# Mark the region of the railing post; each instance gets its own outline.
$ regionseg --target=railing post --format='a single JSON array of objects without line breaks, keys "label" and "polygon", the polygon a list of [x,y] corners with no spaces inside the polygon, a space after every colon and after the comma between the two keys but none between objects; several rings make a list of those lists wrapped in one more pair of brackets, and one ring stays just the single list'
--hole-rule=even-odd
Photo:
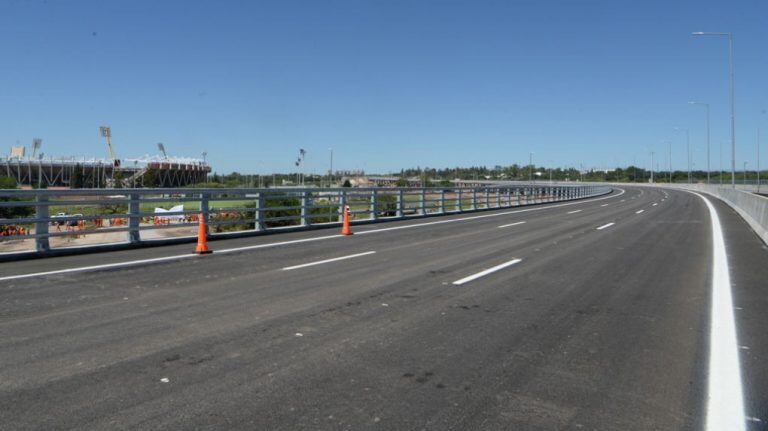
[{"label": "railing post", "polygon": [[501,208],[501,191],[500,187],[495,189],[496,193],[496,206],[497,208]]},{"label": "railing post", "polygon": [[302,191],[300,197],[300,206],[301,204],[300,213],[300,226],[310,226],[311,222],[308,216],[309,214],[309,207],[308,209],[309,203],[308,194],[306,191]]},{"label": "railing post", "polygon": [[140,236],[140,206],[139,195],[136,193],[129,194],[128,217],[128,241],[132,244],[136,244],[141,241]]},{"label": "railing post", "polygon": [[346,196],[346,191],[341,191],[340,194],[339,201],[338,218],[338,222],[341,223],[343,222],[344,213],[347,201]]},{"label": "railing post", "polygon": [[487,187],[484,190],[484,203],[485,209],[488,209],[490,207],[489,194],[490,196],[489,190]]},{"label": "railing post", "polygon": [[257,192],[255,204],[255,231],[262,231],[265,229],[264,222],[264,213],[265,203],[264,196],[263,192]]},{"label": "railing post", "polygon": [[440,214],[444,214],[446,212],[445,203],[445,191],[446,190],[442,189],[440,191],[440,206],[439,210]]},{"label": "railing post", "polygon": [[522,202],[521,201],[522,197],[521,196],[521,190],[520,188],[516,188],[515,193],[516,193],[517,201],[517,206],[521,206]]},{"label": "railing post", "polygon": [[[49,222],[47,220],[43,221],[38,220],[35,224],[35,233],[36,235],[35,242],[36,252],[43,253],[50,251],[50,247],[48,233]],[[49,215],[49,207],[45,204],[48,200],[47,196],[44,196],[38,193],[36,201],[39,204],[35,206],[36,210],[36,218],[41,219],[48,219]]]},{"label": "railing post", "polygon": [[210,194],[206,193],[201,193],[200,198],[200,211],[202,218],[205,223],[206,237],[209,235],[210,230],[210,226],[209,207]]},{"label": "railing post", "polygon": [[421,188],[420,192],[419,201],[419,214],[421,215],[425,215],[426,213],[426,190],[425,188]]},{"label": "railing post", "polygon": [[462,211],[462,189],[460,188],[457,190],[455,204],[455,209],[458,213]]},{"label": "railing post", "polygon": [[396,213],[397,217],[404,217],[404,192],[401,188],[400,190],[398,190],[396,206]]},{"label": "railing post", "polygon": [[473,186],[472,193],[471,210],[476,210],[477,208],[477,190]]},{"label": "railing post", "polygon": [[378,218],[377,192],[376,190],[372,190],[371,192],[370,201],[370,219],[373,220],[377,220]]}]

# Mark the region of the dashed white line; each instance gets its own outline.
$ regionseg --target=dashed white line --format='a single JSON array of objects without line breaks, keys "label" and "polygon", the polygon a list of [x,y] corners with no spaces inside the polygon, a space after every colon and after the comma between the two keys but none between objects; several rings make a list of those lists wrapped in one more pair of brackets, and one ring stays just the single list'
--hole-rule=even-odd
[{"label": "dashed white line", "polygon": [[514,259],[509,261],[466,277],[456,281],[451,284],[456,285],[461,285],[469,282],[484,276],[505,268],[516,264],[522,261],[522,259]]},{"label": "dashed white line", "polygon": [[521,222],[517,222],[503,225],[498,226],[498,228],[504,228],[518,225],[526,223],[526,221],[519,221]]},{"label": "dashed white line", "polygon": [[659,204],[657,203],[653,203],[652,206],[656,206]]},{"label": "dashed white line", "polygon": [[636,214],[640,214],[644,212],[646,210],[641,209],[641,210],[636,211]]},{"label": "dashed white line", "polygon": [[567,214],[572,214],[581,212],[583,210],[579,209],[581,210],[575,210],[567,212]]},{"label": "dashed white line", "polygon": [[[5,276],[0,277],[0,281],[4,281],[70,273],[96,271],[106,269],[127,267],[160,262],[188,259],[199,256],[192,253],[180,254],[155,258],[143,259],[105,264],[79,267],[48,271]],[[597,198],[538,207],[459,218],[384,228],[373,229],[357,232],[357,235],[371,234],[380,232],[421,227],[438,224],[466,221],[532,211],[539,211],[547,209],[580,204],[614,198],[625,194],[626,190],[616,187],[619,193],[612,195]],[[318,241],[345,237],[339,234],[325,236],[260,244],[216,250],[214,254],[220,254],[260,249],[300,243]]]},{"label": "dashed white line", "polygon": [[616,223],[612,222],[598,227],[597,226],[596,230],[602,230],[609,227],[613,226]]},{"label": "dashed white line", "polygon": [[328,259],[313,262],[292,266],[282,268],[282,270],[286,271],[308,267],[318,265],[359,257],[376,253],[375,251],[370,251],[349,255]]},{"label": "dashed white line", "polygon": [[609,205],[610,204],[602,204],[601,207],[605,207]]}]

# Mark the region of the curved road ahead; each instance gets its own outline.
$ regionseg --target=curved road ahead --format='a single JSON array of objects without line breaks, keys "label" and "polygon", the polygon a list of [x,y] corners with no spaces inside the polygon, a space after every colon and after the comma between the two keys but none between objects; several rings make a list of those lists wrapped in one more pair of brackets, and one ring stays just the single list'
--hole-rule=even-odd
[{"label": "curved road ahead", "polygon": [[[711,215],[704,200],[692,193],[647,187],[622,187],[610,195],[582,201],[360,226],[352,237],[340,237],[335,230],[319,230],[213,242],[214,255],[188,257],[188,245],[0,264],[0,428],[19,430],[81,429],[418,430],[663,430],[702,429],[730,407],[708,405],[708,384],[723,384],[742,389],[746,430],[768,429],[768,346],[765,329],[768,325],[768,250],[730,208],[710,197],[720,221],[731,278],[733,314],[715,308],[711,279],[717,265]],[[720,380],[711,380],[710,355],[731,341],[709,331],[717,313],[733,316],[738,337],[737,353],[742,370],[717,372]],[[115,264],[85,271],[76,268]],[[137,259],[158,259],[122,266]]]}]

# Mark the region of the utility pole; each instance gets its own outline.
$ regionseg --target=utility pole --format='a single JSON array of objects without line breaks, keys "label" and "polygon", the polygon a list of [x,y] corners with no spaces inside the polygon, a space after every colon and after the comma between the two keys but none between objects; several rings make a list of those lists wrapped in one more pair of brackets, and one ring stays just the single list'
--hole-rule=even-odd
[{"label": "utility pole", "polygon": [[655,154],[652,150],[651,153],[651,166],[650,179],[650,183],[653,184],[654,182],[654,156]]},{"label": "utility pole", "polygon": [[333,148],[329,148],[330,154],[329,176],[329,188],[332,187],[333,177]]}]

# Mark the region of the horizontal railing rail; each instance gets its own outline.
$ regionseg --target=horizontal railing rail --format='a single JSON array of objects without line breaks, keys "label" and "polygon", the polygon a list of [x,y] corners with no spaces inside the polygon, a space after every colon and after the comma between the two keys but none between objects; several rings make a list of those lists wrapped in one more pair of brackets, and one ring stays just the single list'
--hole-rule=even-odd
[{"label": "horizontal railing rail", "polygon": [[[140,189],[0,190],[0,252],[29,251],[44,254],[54,249],[103,242],[115,242],[115,237],[98,239],[78,244],[80,238],[123,232],[127,236],[117,242],[136,245],[169,238],[187,238],[195,235],[199,217],[205,220],[211,239],[231,233],[261,233],[265,231],[335,225],[342,222],[342,208],[349,207],[352,223],[379,221],[503,208],[585,198],[608,193],[612,189],[607,185],[494,185],[481,187],[383,188],[275,188],[263,189],[229,188]],[[17,247],[10,250],[4,244],[31,241],[29,250]],[[58,244],[51,244],[55,238],[73,240]]]}]

